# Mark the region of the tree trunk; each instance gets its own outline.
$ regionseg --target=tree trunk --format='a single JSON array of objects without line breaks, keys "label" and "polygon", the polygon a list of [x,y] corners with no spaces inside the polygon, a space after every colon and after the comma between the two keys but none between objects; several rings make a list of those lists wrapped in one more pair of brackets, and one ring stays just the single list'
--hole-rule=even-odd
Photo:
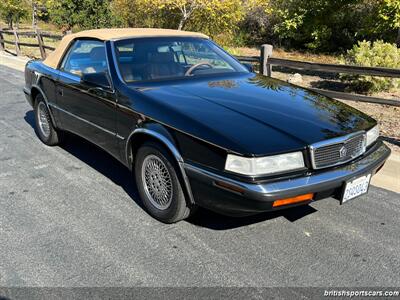
[{"label": "tree trunk", "polygon": [[178,30],[182,30],[185,22],[185,20],[183,17],[180,21],[179,25],[178,26]]},{"label": "tree trunk", "polygon": [[37,4],[34,0],[32,3],[32,25],[33,29],[36,29],[37,27],[37,17],[38,19],[37,12]]},{"label": "tree trunk", "polygon": [[397,39],[396,42],[397,43],[397,47],[400,48],[400,26],[398,29]]}]

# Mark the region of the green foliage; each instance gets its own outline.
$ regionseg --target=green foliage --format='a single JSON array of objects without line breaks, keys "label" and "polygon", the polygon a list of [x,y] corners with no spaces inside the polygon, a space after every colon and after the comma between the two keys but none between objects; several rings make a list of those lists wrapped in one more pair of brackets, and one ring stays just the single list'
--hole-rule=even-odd
[{"label": "green foliage", "polygon": [[154,27],[180,29],[188,30],[199,31],[214,37],[222,33],[232,35],[243,16],[242,4],[241,0],[144,0],[114,0],[112,5],[114,14],[119,15],[119,20],[124,26],[145,27]]},{"label": "green foliage", "polygon": [[255,45],[266,42],[283,46],[289,48],[311,50],[315,52],[341,52],[350,48],[359,41],[383,39],[388,42],[396,42],[396,35],[400,46],[400,0],[271,0],[249,0],[257,3],[246,7],[244,20],[240,25],[241,31],[247,32],[247,43]]},{"label": "green foliage", "polygon": [[286,45],[297,48],[304,48],[321,51],[330,52],[351,47],[356,41],[357,29],[363,26],[360,23],[362,9],[357,9],[360,0],[337,0],[333,1],[319,0],[310,1],[306,0],[274,0],[272,3],[272,8],[274,12],[279,18],[273,26],[274,33],[278,36],[279,40],[283,40]]},{"label": "green foliage", "polygon": [[65,0],[61,1],[55,0],[48,0],[47,7],[50,18],[52,22],[60,27],[65,31],[70,30],[75,26],[79,27],[81,29],[99,28],[104,27],[111,27],[114,23],[114,19],[111,13],[110,6],[110,0]]},{"label": "green foliage", "polygon": [[400,1],[398,0],[381,0],[380,2],[379,11],[379,15],[378,15],[380,20],[384,27],[386,25],[394,29],[398,29],[400,26]]},{"label": "green foliage", "polygon": [[9,28],[12,28],[14,23],[18,25],[21,19],[27,17],[28,13],[28,5],[26,1],[16,0],[1,0],[0,3],[0,17],[5,20]]},{"label": "green foliage", "polygon": [[[394,44],[386,43],[382,41],[377,41],[373,43],[365,41],[363,41],[354,46],[351,50],[348,51],[346,56],[342,58],[343,63],[351,65],[356,65],[370,67],[383,67],[400,69],[400,50]],[[400,79],[395,79],[380,77],[375,77],[360,75],[354,76],[345,75],[341,76],[342,80],[350,83],[353,90],[359,92],[370,92],[389,91],[400,87]]]},{"label": "green foliage", "polygon": [[23,17],[27,17],[30,11],[35,11],[38,18],[47,20],[61,27],[63,31],[115,26],[124,27],[148,27],[171,28],[204,32],[224,46],[258,46],[264,43],[269,43],[287,48],[317,52],[344,52],[359,41],[366,40],[383,40],[390,43],[397,42],[400,48],[400,0],[238,0],[0,0],[0,16],[9,23],[16,22]]}]

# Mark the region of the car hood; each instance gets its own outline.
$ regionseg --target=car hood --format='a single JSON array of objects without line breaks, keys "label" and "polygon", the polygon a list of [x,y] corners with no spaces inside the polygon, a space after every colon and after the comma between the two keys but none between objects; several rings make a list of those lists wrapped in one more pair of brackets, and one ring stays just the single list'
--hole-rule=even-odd
[{"label": "car hood", "polygon": [[177,81],[137,88],[146,99],[142,104],[142,111],[148,116],[186,133],[231,151],[245,155],[268,155],[298,150],[316,142],[371,128],[377,122],[359,111],[340,102],[299,87],[274,79],[250,73],[248,74],[238,74],[211,79],[190,79]]}]

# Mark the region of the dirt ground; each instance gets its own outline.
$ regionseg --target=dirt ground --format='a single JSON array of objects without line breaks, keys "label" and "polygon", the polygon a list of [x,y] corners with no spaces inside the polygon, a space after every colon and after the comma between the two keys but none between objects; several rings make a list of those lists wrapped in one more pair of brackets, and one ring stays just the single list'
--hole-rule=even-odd
[{"label": "dirt ground", "polygon": [[351,101],[342,101],[347,104],[354,107],[378,120],[380,128],[381,135],[386,142],[387,145],[394,151],[400,153],[400,107],[397,107],[385,105],[368,103]]}]

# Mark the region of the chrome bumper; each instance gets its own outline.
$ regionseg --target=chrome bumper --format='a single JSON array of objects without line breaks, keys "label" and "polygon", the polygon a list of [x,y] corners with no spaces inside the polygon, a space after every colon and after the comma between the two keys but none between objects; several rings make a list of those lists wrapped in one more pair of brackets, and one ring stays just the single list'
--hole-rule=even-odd
[{"label": "chrome bumper", "polygon": [[[365,174],[370,173],[374,175],[378,169],[382,166],[390,154],[390,149],[379,140],[374,146],[365,153],[363,157],[344,165],[324,170],[319,170],[307,176],[273,182],[257,183],[247,183],[225,177],[189,164],[185,164],[185,169],[192,186],[213,186],[213,191],[208,190],[209,197],[213,199],[212,193],[222,189],[216,182],[222,182],[233,186],[242,191],[241,195],[236,195],[235,200],[238,200],[233,210],[256,211],[272,210],[272,201],[279,199],[286,198],[308,193],[316,193],[341,188],[345,182],[355,177]],[[196,191],[193,191],[195,201],[201,203],[205,199],[196,199]],[[216,203],[224,202],[220,194]],[[224,189],[225,194],[235,192]],[[238,196],[244,200],[239,204]],[[210,207],[210,201],[207,201],[206,206]]]}]

